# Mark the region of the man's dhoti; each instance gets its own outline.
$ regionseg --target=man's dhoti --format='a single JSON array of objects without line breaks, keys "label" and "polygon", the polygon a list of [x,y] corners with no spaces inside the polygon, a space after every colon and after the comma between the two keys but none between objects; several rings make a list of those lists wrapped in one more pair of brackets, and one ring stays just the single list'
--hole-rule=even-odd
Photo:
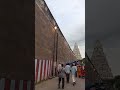
[{"label": "man's dhoti", "polygon": [[75,82],[76,82],[75,75],[72,75],[72,81]]}]

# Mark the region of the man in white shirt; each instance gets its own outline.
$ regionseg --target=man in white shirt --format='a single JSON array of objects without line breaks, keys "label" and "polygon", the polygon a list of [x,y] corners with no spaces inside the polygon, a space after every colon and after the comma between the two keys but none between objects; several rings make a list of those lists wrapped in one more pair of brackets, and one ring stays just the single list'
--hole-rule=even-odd
[{"label": "man in white shirt", "polygon": [[67,81],[66,79],[67,83],[69,83],[70,75],[70,65],[68,64],[66,64],[65,69],[66,77]]},{"label": "man in white shirt", "polygon": [[59,63],[57,69],[59,75],[59,72],[61,69],[62,68],[61,63]]},{"label": "man in white shirt", "polygon": [[72,77],[73,83],[73,87],[76,83],[76,80],[75,75],[76,77],[77,67],[76,68],[75,63],[73,63],[73,65],[71,69]]}]

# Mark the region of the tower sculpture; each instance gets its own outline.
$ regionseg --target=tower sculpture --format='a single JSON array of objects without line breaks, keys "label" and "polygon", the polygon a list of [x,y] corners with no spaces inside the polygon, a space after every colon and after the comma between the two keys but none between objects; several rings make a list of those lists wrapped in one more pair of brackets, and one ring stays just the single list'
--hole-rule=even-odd
[{"label": "tower sculpture", "polygon": [[111,79],[113,76],[111,70],[109,66],[105,55],[103,49],[102,45],[99,40],[97,40],[95,45],[91,59],[92,62],[96,68],[102,79]]},{"label": "tower sculpture", "polygon": [[77,43],[75,43],[73,51],[75,55],[78,60],[82,60],[82,58],[78,47]]}]

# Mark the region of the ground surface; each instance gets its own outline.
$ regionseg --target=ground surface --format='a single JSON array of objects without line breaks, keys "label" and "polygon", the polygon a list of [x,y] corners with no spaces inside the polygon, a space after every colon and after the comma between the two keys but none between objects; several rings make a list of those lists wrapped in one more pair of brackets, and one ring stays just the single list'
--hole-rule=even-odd
[{"label": "ground surface", "polygon": [[[54,78],[49,80],[48,80],[36,85],[35,88],[35,90],[61,90],[63,89],[58,89],[57,85],[58,87],[58,78]],[[77,78],[77,82],[76,86],[73,86],[72,83],[71,79],[69,84],[65,83],[65,87],[64,90],[85,90],[85,79],[81,79]]]}]

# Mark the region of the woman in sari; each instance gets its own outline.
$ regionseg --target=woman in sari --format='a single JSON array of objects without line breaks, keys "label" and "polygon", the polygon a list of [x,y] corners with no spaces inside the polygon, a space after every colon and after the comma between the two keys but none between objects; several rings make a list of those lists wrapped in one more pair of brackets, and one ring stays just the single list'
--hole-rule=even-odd
[{"label": "woman in sari", "polygon": [[77,70],[78,68],[77,73],[77,75],[80,79],[81,75],[81,69],[80,64],[78,67],[77,65]]}]

